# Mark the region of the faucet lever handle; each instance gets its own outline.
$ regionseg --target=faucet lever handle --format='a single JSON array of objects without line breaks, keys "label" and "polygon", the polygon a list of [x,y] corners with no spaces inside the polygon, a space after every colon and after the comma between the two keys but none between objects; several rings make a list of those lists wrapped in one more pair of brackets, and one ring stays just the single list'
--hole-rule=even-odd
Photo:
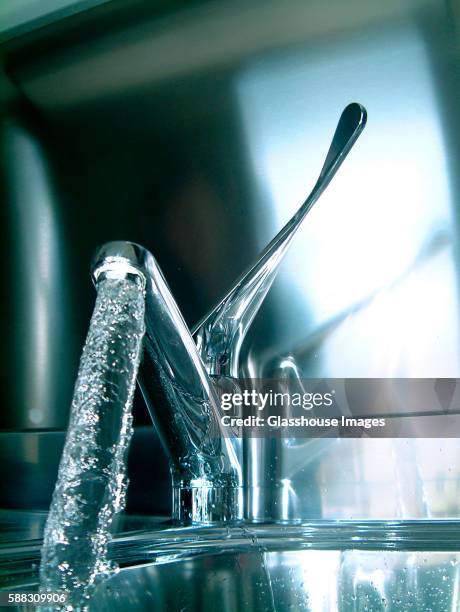
[{"label": "faucet lever handle", "polygon": [[192,334],[195,338],[199,353],[209,374],[238,377],[240,350],[245,336],[254,318],[265,298],[275,278],[282,260],[293,238],[306,216],[330,182],[364,128],[367,120],[366,110],[359,103],[351,103],[342,112],[323,166],[318,179],[310,194],[294,215],[260,254],[258,258],[237,280],[226,296],[204,316],[192,329]]}]

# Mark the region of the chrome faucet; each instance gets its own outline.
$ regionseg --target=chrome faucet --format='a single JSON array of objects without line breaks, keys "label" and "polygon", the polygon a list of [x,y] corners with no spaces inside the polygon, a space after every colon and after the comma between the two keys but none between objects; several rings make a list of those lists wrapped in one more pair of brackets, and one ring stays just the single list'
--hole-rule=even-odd
[{"label": "chrome faucet", "polygon": [[275,278],[280,264],[298,228],[333,177],[365,126],[367,113],[361,105],[353,103],[346,107],[340,118],[320,175],[310,195],[291,219],[263,251],[257,260],[236,282],[229,292],[190,332],[153,256],[143,247],[127,242],[109,242],[97,251],[91,268],[95,285],[105,275],[139,275],[145,283],[146,315],[143,360],[139,371],[138,380],[148,408],[170,461],[173,492],[173,521],[182,524],[206,524],[255,518],[248,508],[247,490],[251,488],[250,477],[244,467],[264,440],[242,440],[224,433],[220,418],[219,388],[223,381],[228,385],[238,385],[240,349],[246,334]]},{"label": "chrome faucet", "polygon": [[219,417],[219,402],[216,390],[201,360],[193,339],[154,257],[143,247],[127,242],[110,242],[97,251],[92,268],[95,284],[106,274],[128,275],[137,274],[145,281],[145,329],[143,355],[138,380],[148,408],[170,461],[173,491],[173,520],[178,523],[209,523],[242,519],[242,462],[238,447],[231,439],[222,435]]}]

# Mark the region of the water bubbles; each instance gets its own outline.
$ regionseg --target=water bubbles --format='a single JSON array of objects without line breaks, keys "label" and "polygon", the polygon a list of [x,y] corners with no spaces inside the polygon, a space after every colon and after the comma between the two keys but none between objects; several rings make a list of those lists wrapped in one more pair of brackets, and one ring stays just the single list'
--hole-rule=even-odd
[{"label": "water bubbles", "polygon": [[81,360],[72,403],[70,422],[55,489],[45,531],[40,572],[41,591],[65,591],[70,594],[66,610],[85,609],[92,590],[100,580],[112,574],[117,568],[107,560],[107,549],[110,538],[110,528],[115,514],[124,508],[127,488],[126,455],[132,432],[131,408],[144,330],[144,295],[138,279],[106,279],[99,283],[97,300]]}]

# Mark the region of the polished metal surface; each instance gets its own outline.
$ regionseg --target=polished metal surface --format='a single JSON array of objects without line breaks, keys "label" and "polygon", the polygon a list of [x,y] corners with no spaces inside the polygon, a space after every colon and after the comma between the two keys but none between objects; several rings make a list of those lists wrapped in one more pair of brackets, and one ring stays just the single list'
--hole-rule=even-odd
[{"label": "polished metal surface", "polygon": [[288,551],[278,552],[251,552],[219,554],[162,565],[153,565],[125,570],[102,586],[93,599],[94,610],[113,610],[134,611],[154,609],[160,611],[232,612],[238,610],[285,612],[295,610],[308,612],[369,610],[380,612],[388,610],[457,610],[459,603],[457,587],[460,555],[456,553],[398,552],[316,551],[312,550]]},{"label": "polished metal surface", "polygon": [[[167,543],[169,533],[163,532],[157,542],[151,538],[150,546],[157,554],[156,563],[127,568],[101,586],[92,599],[94,609],[146,610],[152,608],[172,612],[183,610],[269,610],[342,611],[371,610],[377,612],[388,610],[456,610],[460,604],[458,590],[460,556],[458,552],[455,525],[445,526],[435,538],[436,524],[395,525],[363,524],[353,532],[353,525],[327,525],[283,530],[271,527],[230,532],[219,541],[218,533],[190,532],[181,534],[172,546]],[[450,530],[451,536],[449,544],[443,539]],[[397,549],[392,548],[397,540]]]},{"label": "polished metal surface", "polygon": [[342,112],[324,163],[314,188],[296,213],[263,250],[255,262],[239,278],[221,301],[193,327],[191,334],[195,336],[200,355],[209,374],[215,376],[227,376],[238,378],[240,373],[239,358],[243,342],[253,320],[266,297],[276,277],[280,265],[289,248],[291,242],[307,215],[328,185],[341,165],[364,128],[367,120],[366,110],[358,103],[351,103]]},{"label": "polished metal surface", "polygon": [[[20,509],[27,511],[40,510],[44,512],[48,510],[56,480],[65,439],[65,432],[31,431],[27,432],[0,432],[0,463],[5,466],[0,484],[1,509]],[[161,514],[168,518],[171,514],[171,498],[169,464],[166,456],[161,450],[160,443],[155,429],[151,427],[135,427],[128,457],[129,491],[127,502],[127,511],[131,514]]]},{"label": "polished metal surface", "polygon": [[35,2],[30,0],[16,0],[13,2],[5,2],[0,5],[0,36],[3,38],[11,38],[47,24],[54,22],[109,0],[44,0],[39,2]]},{"label": "polished metal surface", "polygon": [[[318,179],[312,191],[296,213],[263,250],[254,264],[242,274],[225,296],[191,331],[196,340],[199,353],[208,372],[219,380],[223,377],[232,377],[236,382],[240,374],[239,358],[243,342],[258,311],[266,297],[275,279],[281,263],[302,223],[339,168],[364,128],[367,120],[366,110],[360,104],[352,103],[347,106],[342,113]],[[251,521],[279,520],[283,521],[300,520],[310,512],[311,500],[303,485],[294,490],[292,476],[281,464],[282,449],[278,446],[286,446],[286,441],[247,439],[242,441],[241,457],[244,468],[244,517]],[[298,470],[303,470],[310,461],[309,449],[302,456]],[[298,449],[292,448],[288,457],[292,464],[291,455]],[[293,446],[291,441],[287,441],[288,446]]]},{"label": "polished metal surface", "polygon": [[142,361],[138,377],[145,400],[170,461],[173,493],[172,518],[179,523],[210,523],[243,519],[243,491],[241,443],[223,435],[219,418],[219,398],[200,358],[194,342],[154,257],[140,245],[124,242],[111,242],[101,247],[95,254],[92,273],[96,287],[102,278],[125,278],[132,275],[140,276],[144,283],[145,297],[145,329]]},{"label": "polished metal surface", "polygon": [[0,358],[3,377],[3,406],[1,424],[3,428],[38,429],[63,426],[67,416],[61,408],[68,404],[69,382],[59,374],[74,366],[75,339],[67,326],[72,325],[74,309],[71,303],[68,263],[62,252],[64,241],[61,212],[56,206],[54,186],[42,144],[26,128],[14,122],[5,125],[3,143],[3,171],[10,196],[4,212],[6,216],[5,240],[9,251],[8,262],[13,266],[4,278],[3,290],[5,298],[3,316],[8,323],[5,333],[6,341]]},{"label": "polished metal surface", "polygon": [[[110,557],[120,565],[120,570],[99,585],[90,602],[90,609],[143,610],[153,608],[170,612],[179,612],[185,608],[193,610],[305,610],[318,611],[395,610],[457,610],[459,602],[458,585],[460,533],[458,521],[367,522],[321,521],[293,527],[272,525],[243,527],[170,528],[149,518],[138,517],[129,524],[121,526],[124,532],[115,537],[111,545]],[[37,562],[41,544],[39,540],[16,543],[6,541],[0,544],[0,589],[34,591],[37,586]]]},{"label": "polished metal surface", "polygon": [[[330,130],[343,106],[359,99],[369,111],[369,126],[347,161],[347,172],[340,172],[301,230],[241,349],[241,366],[247,376],[269,376],[293,366],[304,376],[455,377],[459,375],[458,228],[460,125],[458,112],[459,14],[457,3],[432,0],[391,0],[385,3],[291,0],[260,2],[169,3],[161,7],[141,2],[113,2],[9,39],[2,47],[2,216],[0,249],[3,293],[0,310],[5,326],[0,361],[2,400],[0,427],[11,430],[65,430],[78,359],[95,295],[86,271],[95,247],[107,240],[135,240],[154,252],[189,327],[204,315],[294,213],[307,187],[316,181],[319,154],[327,149]],[[281,449],[282,462],[295,485],[305,491],[304,515],[319,517],[458,517],[459,455],[455,440],[340,440],[314,446],[297,444],[296,465],[289,464],[293,449]],[[27,482],[34,445],[26,433],[17,447],[4,446],[4,465]],[[262,448],[255,486],[269,491],[272,464]],[[135,407],[135,425],[150,422],[140,397]],[[26,503],[23,490],[8,488],[8,504]],[[143,470],[141,461],[132,468],[132,479]],[[161,450],[156,440],[150,452],[159,458]],[[40,455],[54,452],[51,444]]]},{"label": "polished metal surface", "polygon": [[[303,513],[311,519],[417,519],[428,517],[435,519],[447,519],[460,516],[460,480],[456,471],[460,461],[460,450],[456,439],[443,440],[330,439],[321,441],[304,440],[281,457],[288,461],[284,472],[290,473],[294,490],[302,489],[304,502]],[[0,433],[0,460],[6,467],[0,486],[2,507],[47,510],[49,506],[65,437],[63,432]],[[166,518],[171,516],[171,487],[168,461],[153,427],[137,427],[134,433],[129,456],[128,469],[130,476],[127,504],[128,513],[163,514]],[[268,516],[283,512],[283,506],[274,506],[269,497],[259,511],[266,510]],[[252,480],[254,488],[265,483],[258,471],[259,481]],[[256,494],[259,501],[268,489],[263,489]],[[268,478],[269,492],[274,485]]]}]

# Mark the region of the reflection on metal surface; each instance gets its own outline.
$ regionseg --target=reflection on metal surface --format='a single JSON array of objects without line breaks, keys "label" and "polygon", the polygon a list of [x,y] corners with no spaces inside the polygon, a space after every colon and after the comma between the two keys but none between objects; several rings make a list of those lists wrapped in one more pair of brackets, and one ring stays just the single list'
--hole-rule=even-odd
[{"label": "reflection on metal surface", "polygon": [[[434,77],[423,33],[411,24],[385,28],[373,36],[363,34],[317,46],[312,50],[301,49],[273,58],[260,60],[241,74],[237,82],[238,99],[244,120],[249,152],[257,179],[257,188],[269,210],[264,212],[274,230],[290,213],[303,190],[306,176],[312,180],[317,168],[316,151],[326,148],[324,131],[339,107],[352,95],[368,108],[371,118],[365,137],[352,154],[352,161],[325,194],[321,207],[312,211],[308,225],[302,228],[299,243],[293,250],[278,289],[280,295],[273,301],[277,316],[284,324],[283,341],[297,337],[299,329],[314,329],[372,292],[391,281],[407,268],[432,235],[452,227],[454,199],[449,189],[445,139]],[[313,366],[325,376],[343,376],[340,367],[333,370],[321,361]],[[366,358],[355,355],[352,362],[356,370],[362,364],[362,376],[373,376],[366,369]],[[445,329],[456,330],[456,316],[450,316]],[[295,295],[295,309],[282,295]],[[382,90],[391,84],[391,97],[382,96]],[[427,280],[426,292],[435,295],[436,291]],[[445,281],[455,288],[455,279],[451,276]],[[398,351],[410,350],[410,338],[405,346]],[[381,370],[380,376],[396,374]],[[433,319],[441,318],[433,308]],[[330,88],[333,95],[323,95]]]},{"label": "reflection on metal surface", "polygon": [[[263,250],[254,264],[240,276],[226,295],[193,329],[199,353],[208,372],[218,381],[231,376],[237,382],[240,369],[239,357],[243,341],[278,272],[279,267],[303,221],[334,176],[366,125],[367,114],[364,108],[356,103],[350,103],[342,112],[322,169],[311,193],[295,214]],[[291,482],[279,468],[280,462],[277,448],[281,442],[277,440],[252,440],[243,440],[241,454],[244,467],[243,485],[245,510],[243,516],[249,521],[280,520],[299,520],[305,517],[305,492],[292,489]],[[282,514],[273,508],[278,505]]]},{"label": "reflection on metal surface", "polygon": [[[327,527],[321,534],[321,527],[309,543],[307,533],[297,547],[296,532],[265,528],[249,532],[237,542],[233,533],[220,541],[216,540],[216,550],[203,540],[201,549],[195,545],[187,551],[186,538],[193,540],[193,533],[183,534],[184,546],[177,548],[177,555],[171,552],[157,553],[156,563],[126,569],[100,587],[92,602],[99,610],[135,610],[153,606],[160,610],[268,610],[286,611],[291,610],[320,611],[367,609],[377,612],[388,610],[454,610],[458,608],[459,553],[442,551],[441,543],[430,545],[429,525],[425,526],[427,538],[423,541],[411,540],[410,531],[401,533],[396,522],[391,533],[391,525],[362,526],[362,531],[352,535],[348,543],[327,541]],[[385,550],[383,537],[397,538],[399,532],[397,550]],[[367,542],[368,550],[360,550],[360,539]],[[338,529],[346,532],[347,524]],[[298,529],[297,537],[306,530]],[[458,545],[458,539],[450,542]],[[414,525],[414,536],[418,528]],[[418,553],[413,550],[418,545]]]},{"label": "reflection on metal surface", "polygon": [[294,215],[288,222],[263,250],[256,261],[242,274],[222,300],[193,328],[192,333],[195,337],[200,355],[209,374],[216,376],[230,376],[237,378],[239,374],[239,358],[242,344],[249,328],[273,283],[281,263],[294,237],[306,217],[335,175],[364,128],[367,120],[366,110],[358,103],[350,103],[342,112],[329,149],[318,179],[309,195]]},{"label": "reflection on metal surface", "polygon": [[[253,265],[240,278],[226,295],[195,328],[196,346],[161,272],[153,256],[144,248],[130,242],[112,242],[101,247],[95,255],[92,272],[97,287],[100,279],[141,278],[144,283],[146,299],[146,319],[145,350],[140,379],[144,397],[170,459],[173,490],[173,520],[181,524],[203,524],[221,521],[254,520],[278,518],[269,511],[263,489],[253,483],[252,470],[246,470],[243,479],[243,463],[256,464],[259,449],[252,444],[242,445],[240,440],[225,436],[220,425],[218,396],[213,386],[231,376],[237,385],[240,349],[245,336],[276,275],[279,265],[300,225],[330,182],[365,126],[366,110],[357,103],[351,103],[342,112],[320,175],[312,191],[294,216],[267,246]],[[277,502],[280,490],[287,516],[282,516],[283,521],[291,518],[292,510],[284,499],[286,490],[281,490],[272,475],[272,486],[265,492]],[[243,492],[249,499],[250,511],[245,513],[243,505]],[[297,521],[304,517],[299,507],[292,518]],[[253,510],[254,503],[261,509],[256,515]],[[292,489],[292,498],[300,494]],[[289,480],[284,478],[282,482],[289,486]]]},{"label": "reflection on metal surface", "polygon": [[[292,479],[292,486],[284,485],[286,497],[291,489],[303,491],[303,508],[302,512],[309,519],[413,519],[420,518],[447,519],[460,516],[460,449],[456,439],[430,440],[425,439],[399,440],[373,439],[303,440],[292,443],[290,450],[283,454],[283,472],[286,478]],[[55,480],[64,439],[64,433],[5,433],[0,435],[0,457],[2,464],[12,466],[2,479],[1,499],[3,508],[48,508]],[[128,494],[128,511],[170,515],[170,477],[166,458],[160,450],[157,435],[149,428],[137,428],[134,433],[129,459],[130,483]],[[265,506],[269,514],[275,509],[263,495],[263,489],[254,499],[265,505],[254,507],[254,514],[259,516]],[[28,463],[27,458],[28,450],[32,444],[38,449],[38,463]],[[287,508],[280,506],[278,516],[290,517]],[[257,471],[250,477],[254,487],[264,482],[256,481]]]},{"label": "reflection on metal surface", "polygon": [[145,282],[145,322],[144,353],[139,378],[144,397],[170,460],[173,489],[173,520],[179,523],[209,523],[242,519],[242,472],[238,441],[223,436],[219,419],[219,399],[199,356],[194,342],[155,259],[148,251],[136,244],[124,242],[111,242],[101,247],[95,255],[92,271],[96,286],[100,278],[127,275],[141,276]]},{"label": "reflection on metal surface", "polygon": [[[64,443],[65,432],[30,431],[26,432],[0,432],[0,464],[7,466],[0,482],[0,502],[2,508],[31,510],[36,509],[47,510],[50,505]],[[171,515],[170,477],[167,458],[161,450],[160,443],[155,430],[151,426],[135,428],[129,452],[128,469],[130,477],[127,510],[131,513],[156,514]]]},{"label": "reflection on metal surface", "polygon": [[[191,4],[178,0],[169,4],[167,16],[162,15],[155,4],[146,11],[142,3],[118,3],[118,7],[108,5],[105,12],[89,13],[77,22],[91,27],[91,35],[81,27],[78,32],[62,23],[48,30],[57,35],[71,31],[75,37],[72,46],[65,45],[62,53],[53,56],[28,58],[27,65],[20,67],[21,79],[27,83],[27,94],[46,109],[64,109],[76,105],[96,102],[102,98],[128,91],[139,90],[148,85],[176,79],[196,78],[202,71],[217,70],[222,71],[264,54],[281,54],[293,47],[315,45],[319,42],[351,37],[358,32],[377,32],[382,25],[398,26],[401,22],[427,18],[432,11],[444,18],[448,11],[434,0],[416,0],[412,3],[389,0],[383,5],[371,4],[361,0],[354,0],[346,6],[339,0],[329,0],[327,9],[321,0],[292,0],[282,4],[274,0],[263,2],[238,0],[209,3],[200,1]],[[64,87],[55,89],[56,77]]]},{"label": "reflection on metal surface", "polygon": [[[136,517],[120,526],[124,533],[115,537],[110,547],[110,558],[124,567],[121,572],[99,587],[93,599],[95,610],[107,606],[117,609],[140,609],[154,605],[156,609],[179,611],[185,606],[202,610],[208,606],[221,608],[221,597],[210,597],[217,588],[225,587],[232,598],[230,610],[247,609],[245,598],[250,592],[253,609],[258,610],[266,601],[276,602],[275,610],[298,609],[301,602],[312,606],[311,597],[316,602],[350,604],[356,599],[364,605],[369,594],[374,598],[384,588],[395,610],[424,609],[432,605],[435,610],[456,609],[460,538],[458,522],[417,521],[407,522],[390,521],[386,522],[313,521],[299,526],[270,525],[245,527],[170,528],[151,518]],[[17,543],[5,541],[0,547],[0,583],[4,590],[27,585],[28,591],[36,585],[37,575],[36,563],[40,548],[39,540]],[[389,601],[380,608],[374,599],[372,610],[388,609]],[[404,597],[398,597],[403,585]]]},{"label": "reflection on metal surface", "polygon": [[[147,352],[143,367],[142,386],[155,423],[159,428],[172,465],[174,497],[173,518],[181,523],[203,523],[244,518],[256,522],[271,520],[283,522],[297,522],[316,517],[328,517],[323,491],[334,488],[337,479],[330,475],[326,482],[320,483],[318,475],[339,458],[344,463],[337,442],[346,450],[350,450],[350,440],[304,440],[277,438],[270,440],[247,440],[242,454],[238,443],[234,448],[219,429],[219,409],[212,383],[226,377],[208,378],[195,346],[153,257],[140,246],[129,243],[117,242],[104,245],[97,254],[93,269],[96,280],[102,275],[116,275],[120,266],[134,274],[141,273],[147,282]],[[382,511],[382,504],[369,512],[380,517],[433,517],[428,492],[426,474],[420,470],[415,452],[405,452],[408,445],[415,450],[414,440],[386,440],[390,450],[406,469],[395,469],[395,474],[390,480],[398,485],[397,495],[392,497],[393,506]],[[293,359],[286,358],[281,363],[281,375],[288,378],[292,376],[302,385],[298,367]],[[348,510],[344,494],[334,511],[334,517],[351,518],[357,507]],[[417,262],[426,263],[444,242],[438,240],[417,257]],[[236,499],[229,504],[225,493],[227,486],[239,488]],[[244,509],[239,496],[244,490]],[[402,405],[397,412],[399,418],[404,411]],[[408,498],[404,493],[407,489],[412,491]],[[226,482],[229,476],[238,480]],[[411,490],[408,483],[417,484]],[[404,282],[404,276],[396,286]],[[240,472],[244,463],[244,475]]]},{"label": "reflection on metal surface", "polygon": [[43,25],[63,18],[70,15],[107,1],[109,0],[42,0],[38,1],[34,0],[8,0],[0,5],[0,30],[3,38],[9,38]]},{"label": "reflection on metal surface", "polygon": [[7,184],[11,197],[8,222],[11,229],[10,248],[14,263],[12,286],[15,306],[9,321],[11,340],[5,347],[9,354],[4,356],[5,368],[14,374],[14,384],[11,389],[11,396],[4,400],[11,408],[15,407],[19,412],[4,415],[6,425],[13,424],[18,428],[39,428],[63,426],[68,418],[61,406],[67,400],[66,392],[60,380],[59,371],[68,367],[71,345],[69,341],[67,327],[69,308],[65,277],[66,270],[61,256],[62,240],[59,213],[56,209],[55,196],[42,150],[36,138],[22,126],[12,124],[5,130],[4,139],[5,171]]},{"label": "reflection on metal surface", "polygon": [[[354,327],[355,323],[374,316],[374,312],[379,309],[381,303],[394,303],[390,318],[383,317],[378,321],[385,334],[394,332],[401,344],[400,334],[404,335],[404,326],[408,323],[409,315],[405,311],[408,305],[410,311],[416,307],[426,307],[428,316],[432,313],[433,305],[426,298],[413,292],[413,287],[423,281],[420,288],[427,294],[427,280],[433,282],[433,278],[425,278],[432,267],[439,268],[439,294],[446,293],[446,300],[440,300],[441,307],[445,309],[444,316],[432,317],[431,322],[434,328],[438,327],[442,335],[437,347],[441,355],[450,359],[434,359],[432,364],[425,353],[419,362],[428,366],[424,376],[429,377],[431,372],[443,377],[450,373],[453,378],[457,370],[457,358],[456,354],[457,336],[454,329],[447,330],[446,325],[455,319],[455,314],[451,310],[455,303],[453,269],[453,237],[450,231],[440,231],[430,236],[427,242],[405,270],[388,284],[382,285],[379,289],[364,297],[314,329],[312,333],[302,340],[294,344],[285,354],[273,349],[260,356],[256,364],[252,363],[251,376],[273,376],[300,379],[305,378],[305,372],[313,373],[318,362],[324,364],[323,356],[330,342],[339,337],[351,335],[348,330]],[[355,376],[363,376],[361,361],[352,359],[347,351],[356,351],[360,346],[348,337],[346,342],[330,352],[330,357],[342,359],[343,367],[350,377],[354,376],[352,368],[356,367]],[[366,377],[373,374],[392,376],[398,366],[392,360],[386,361],[383,355],[379,355],[376,364],[367,362]],[[418,338],[423,342],[427,350],[433,350],[433,339],[422,335]],[[408,376],[420,376],[421,372],[413,367],[404,373]],[[325,366],[326,371],[334,372],[339,368]],[[414,301],[406,305],[401,295]],[[443,369],[438,372],[434,369],[439,362]],[[365,331],[372,333],[372,326]],[[377,334],[376,342],[382,341]],[[367,346],[368,338],[362,340]],[[402,347],[398,346],[398,356]],[[393,349],[391,343],[386,344]],[[300,368],[302,363],[305,371]]]},{"label": "reflection on metal surface", "polygon": [[[287,361],[306,376],[458,376],[458,266],[457,262],[460,129],[458,110],[458,9],[436,0],[390,1],[385,3],[289,0],[284,3],[236,2],[198,3],[179,11],[180,2],[159,18],[155,7],[132,3],[117,15],[96,10],[19,38],[5,48],[11,111],[40,126],[37,138],[45,146],[57,184],[46,218],[52,252],[37,243],[36,192],[17,178],[5,206],[15,224],[14,249],[4,248],[5,276],[3,315],[13,329],[4,347],[4,397],[1,426],[13,428],[66,426],[78,346],[84,336],[93,295],[86,273],[87,261],[98,244],[115,238],[135,240],[155,252],[188,323],[198,321],[295,210],[306,185],[316,180],[318,153],[326,150],[329,127],[349,100],[362,100],[372,119],[365,138],[352,154],[347,171],[339,174],[301,232],[242,349],[242,369],[254,377]],[[303,491],[303,515],[321,517],[460,516],[456,441],[415,441],[408,452],[403,441],[332,440],[304,446],[292,440],[288,462],[271,448],[251,451],[257,462],[247,466],[260,503],[274,473],[280,485],[279,511],[262,502],[279,516],[289,516],[293,490]],[[3,446],[9,468],[26,465],[23,474],[38,474],[24,458],[38,459],[52,480],[53,446],[24,444]],[[18,158],[10,147],[4,161],[22,179],[33,156],[25,145]],[[446,246],[409,271],[419,252],[438,234],[446,236]],[[146,474],[135,495],[161,490],[163,508],[165,481],[154,482],[155,474]],[[44,256],[50,275],[47,284],[38,282],[35,265]],[[28,503],[19,487],[8,489],[8,504]],[[145,424],[148,418],[138,402],[136,418]],[[132,476],[134,480],[149,451],[148,445]],[[4,226],[2,244],[7,245],[10,227]],[[20,335],[20,320],[33,329]],[[27,286],[27,300],[14,288]],[[158,456],[158,442],[152,442],[151,454]],[[19,358],[11,365],[12,346]],[[402,460],[406,466],[395,479]]]}]

